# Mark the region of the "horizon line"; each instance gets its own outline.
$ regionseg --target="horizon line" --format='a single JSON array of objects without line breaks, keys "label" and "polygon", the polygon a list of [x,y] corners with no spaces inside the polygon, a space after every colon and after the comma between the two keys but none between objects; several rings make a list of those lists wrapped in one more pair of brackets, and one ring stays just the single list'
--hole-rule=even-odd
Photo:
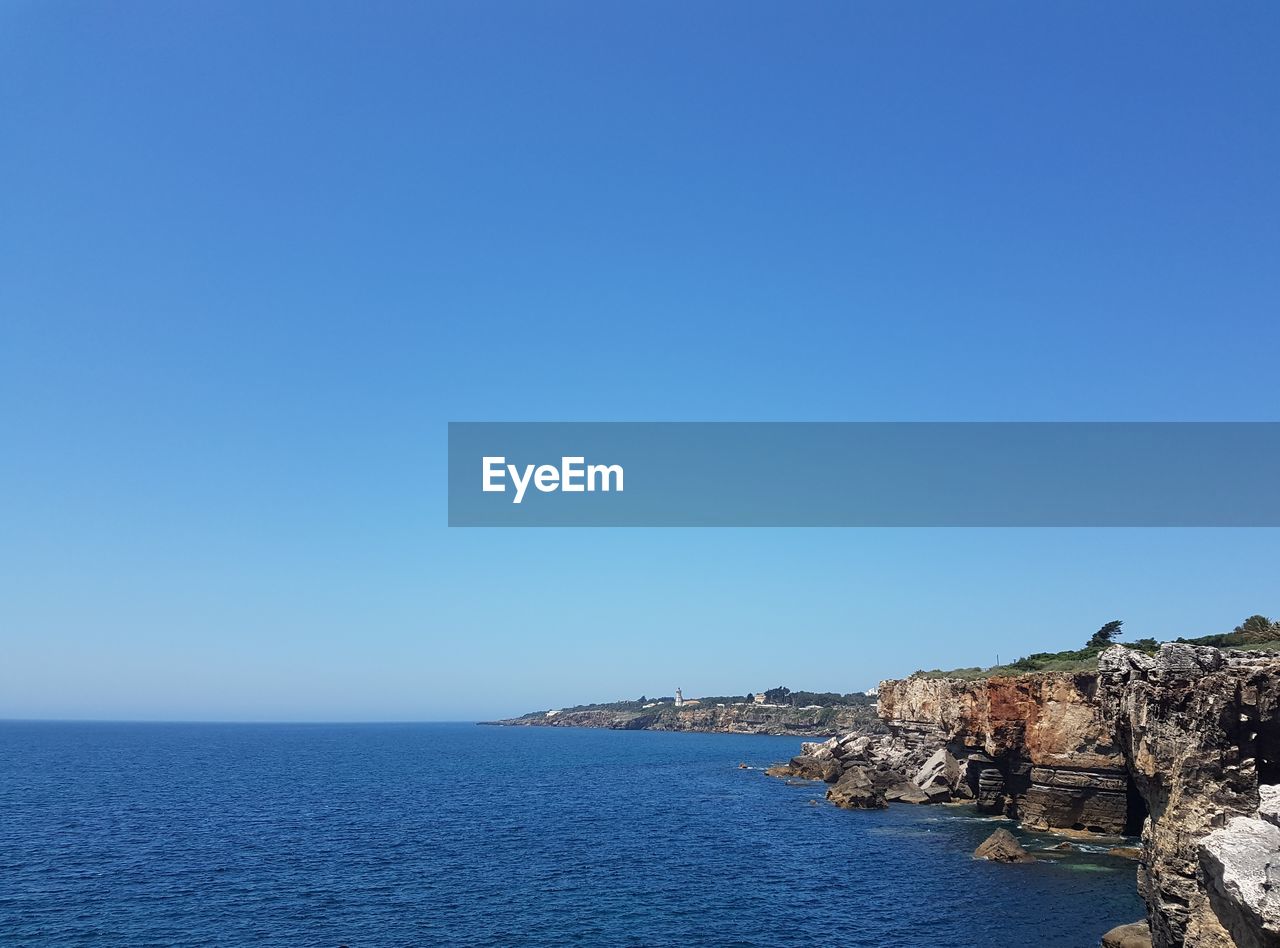
[{"label": "horizon line", "polygon": [[238,725],[278,725],[283,724],[306,725],[406,725],[429,724],[475,724],[486,723],[481,719],[363,719],[341,720],[299,719],[232,719],[210,718],[87,718],[65,717],[0,717],[0,725],[20,723],[45,724],[215,724]]}]

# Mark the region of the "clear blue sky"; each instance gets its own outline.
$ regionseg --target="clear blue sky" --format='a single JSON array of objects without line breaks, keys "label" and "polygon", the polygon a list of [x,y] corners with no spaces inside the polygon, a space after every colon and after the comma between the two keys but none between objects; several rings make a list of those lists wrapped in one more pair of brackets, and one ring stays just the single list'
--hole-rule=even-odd
[{"label": "clear blue sky", "polygon": [[1274,4],[750,3],[8,3],[0,23],[0,717],[423,719],[482,717],[620,696],[738,692],[775,685],[845,691],[924,666],[969,665],[1074,645],[1114,616],[1136,637],[1224,632],[1250,612],[1280,613],[1276,530],[620,530],[470,531],[445,528],[445,441],[447,420],[1277,420],[1280,276],[1280,8]]}]

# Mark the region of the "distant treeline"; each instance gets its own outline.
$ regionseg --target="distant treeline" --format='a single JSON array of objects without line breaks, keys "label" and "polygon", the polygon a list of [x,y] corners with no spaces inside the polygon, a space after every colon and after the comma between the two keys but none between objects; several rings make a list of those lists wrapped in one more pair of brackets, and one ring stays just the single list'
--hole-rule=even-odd
[{"label": "distant treeline", "polygon": [[[765,703],[801,707],[817,705],[822,707],[851,706],[863,706],[875,703],[876,698],[860,692],[847,693],[843,694],[828,692],[793,691],[783,685],[764,691]],[[754,695],[748,695],[745,699],[734,700],[754,700]],[[728,703],[727,699],[708,699],[715,701]]]}]

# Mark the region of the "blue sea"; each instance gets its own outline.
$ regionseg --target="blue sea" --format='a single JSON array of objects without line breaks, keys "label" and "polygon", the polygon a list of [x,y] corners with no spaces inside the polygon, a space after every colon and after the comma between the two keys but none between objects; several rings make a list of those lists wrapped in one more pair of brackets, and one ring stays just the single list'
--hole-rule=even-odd
[{"label": "blue sea", "polygon": [[[1143,916],[1134,888],[1135,864],[1097,852],[1054,853],[1059,862],[1009,866],[974,861],[970,852],[999,824],[964,807],[895,807],[875,812],[841,811],[822,802],[822,785],[790,785],[758,769],[798,752],[798,738],[492,727],[463,724],[368,725],[101,724],[0,722],[0,943],[23,945],[196,945],[363,946],[472,945],[978,946],[982,945],[1095,946],[1106,929]],[[1028,846],[1043,849],[1057,840],[1026,836]]]}]

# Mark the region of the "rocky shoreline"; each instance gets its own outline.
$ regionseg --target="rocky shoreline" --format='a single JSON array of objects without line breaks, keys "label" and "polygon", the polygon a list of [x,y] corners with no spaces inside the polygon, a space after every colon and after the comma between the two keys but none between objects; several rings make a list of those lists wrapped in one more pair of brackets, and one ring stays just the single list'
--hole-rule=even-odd
[{"label": "rocky shoreline", "polygon": [[689,708],[662,707],[646,711],[624,711],[595,709],[543,712],[516,718],[481,723],[494,726],[581,727],[621,730],[645,730],[748,734],[782,736],[826,737],[855,730],[872,731],[883,729],[873,707],[845,705],[813,709],[737,704],[733,705]]},{"label": "rocky shoreline", "polygon": [[891,802],[925,804],[970,800],[983,812],[1008,816],[1029,828],[1103,834],[1142,834],[1137,887],[1147,907],[1147,921],[1106,934],[1105,945],[1205,948],[1280,946],[1280,894],[1270,894],[1280,880],[1280,656],[1167,643],[1153,656],[1118,646],[1101,653],[1096,673],[1041,673],[972,680],[918,677],[880,683],[878,712],[885,734],[854,730],[829,740],[802,744],[801,754],[769,770],[771,775],[826,781],[828,800],[844,808],[879,808]]}]

